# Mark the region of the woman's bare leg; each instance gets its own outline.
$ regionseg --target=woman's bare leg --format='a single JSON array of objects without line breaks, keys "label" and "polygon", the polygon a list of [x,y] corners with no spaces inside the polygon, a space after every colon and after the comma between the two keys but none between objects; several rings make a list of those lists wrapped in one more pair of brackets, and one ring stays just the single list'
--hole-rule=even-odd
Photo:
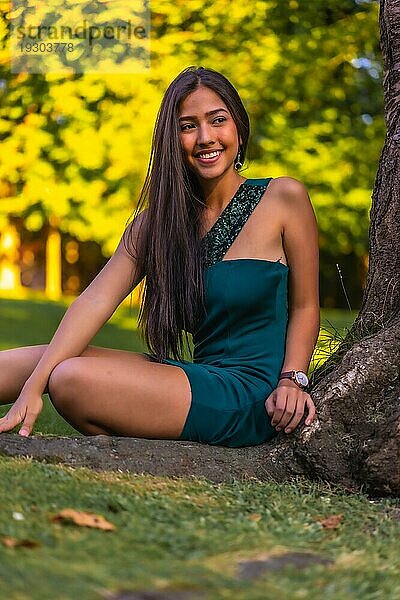
[{"label": "woman's bare leg", "polygon": [[[35,345],[0,351],[0,405],[9,404],[13,403],[18,397],[24,384],[35,368],[47,347],[47,345]],[[93,357],[98,356],[102,356],[109,350],[92,346],[88,346],[81,356],[88,356]],[[146,356],[139,354],[140,360],[149,360]],[[135,355],[139,353],[129,353]]]},{"label": "woman's bare leg", "polygon": [[[180,367],[154,362],[141,353],[88,346],[81,356],[64,360],[52,370],[48,384],[50,398],[57,411],[77,430],[87,435],[103,434],[161,439],[178,439],[182,430],[191,405],[191,388],[186,373]],[[43,345],[19,348],[0,352],[0,404],[10,403],[16,400],[25,382],[36,366],[47,346]]]},{"label": "woman's bare leg", "polygon": [[83,356],[67,359],[55,367],[50,376],[48,385],[50,397],[57,411],[76,429],[85,435],[95,435],[100,433],[156,439],[179,439],[191,405],[191,390],[188,378],[184,370],[177,366],[153,362],[142,354],[108,349],[102,349],[102,356]]}]

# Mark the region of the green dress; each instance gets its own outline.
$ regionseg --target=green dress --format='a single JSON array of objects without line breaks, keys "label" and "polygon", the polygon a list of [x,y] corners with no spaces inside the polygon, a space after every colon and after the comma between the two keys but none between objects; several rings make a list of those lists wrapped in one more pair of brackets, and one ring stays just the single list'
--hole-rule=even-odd
[{"label": "green dress", "polygon": [[193,333],[193,362],[164,359],[165,363],[178,366],[184,370],[189,380],[192,395],[191,406],[180,439],[231,447],[251,446],[266,442],[277,435],[265,408],[265,401],[271,392],[276,388],[284,359],[287,327],[287,282],[289,268],[282,262],[251,258],[223,260],[224,256],[259,201],[272,178],[247,179],[241,185],[214,225],[203,239],[206,312]]}]

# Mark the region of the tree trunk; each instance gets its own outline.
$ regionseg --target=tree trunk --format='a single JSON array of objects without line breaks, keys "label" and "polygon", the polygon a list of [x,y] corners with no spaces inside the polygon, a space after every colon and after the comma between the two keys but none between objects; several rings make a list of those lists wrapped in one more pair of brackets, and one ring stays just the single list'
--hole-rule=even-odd
[{"label": "tree trunk", "polygon": [[55,300],[60,299],[62,294],[61,271],[61,266],[62,262],[61,255],[61,236],[59,231],[57,228],[50,226],[46,242],[46,279],[45,292],[48,299]]},{"label": "tree trunk", "polygon": [[[400,169],[399,156],[400,134],[400,0],[381,0],[379,21],[381,49],[384,69],[383,86],[386,127],[387,131],[373,190],[369,232],[370,250],[368,275],[361,308],[351,329],[336,351],[311,377],[312,395],[318,409],[318,420],[310,427],[297,434],[293,452],[303,471],[310,476],[365,489],[378,494],[400,494],[400,379],[400,195],[399,191]],[[279,446],[273,452],[279,453]]]},{"label": "tree trunk", "polygon": [[0,290],[6,290],[17,294],[21,288],[21,277],[19,260],[20,240],[20,236],[15,224],[9,218],[9,222],[0,235]]}]

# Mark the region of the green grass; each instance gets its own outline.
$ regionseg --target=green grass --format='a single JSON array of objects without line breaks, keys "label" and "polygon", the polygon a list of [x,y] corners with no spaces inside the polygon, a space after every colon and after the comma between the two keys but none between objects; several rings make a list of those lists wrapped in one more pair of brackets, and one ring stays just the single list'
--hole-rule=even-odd
[{"label": "green grass", "polygon": [[[285,485],[249,481],[245,483],[215,484],[196,478],[178,479],[126,474],[93,473],[88,470],[41,464],[27,460],[2,458],[0,462],[0,474],[2,485],[2,507],[0,515],[0,538],[7,536],[39,542],[36,548],[0,548],[0,583],[4,599],[101,598],[105,591],[156,589],[203,591],[207,599],[263,600],[267,598],[320,600],[325,599],[395,600],[400,597],[398,538],[400,527],[394,500],[370,501],[362,495],[349,496],[337,489],[301,482]],[[301,570],[290,566],[268,572],[253,581],[238,578],[239,561],[294,551],[311,553],[333,560],[331,565],[313,565]],[[115,531],[107,532],[52,522],[50,517],[66,507],[101,514],[116,526]],[[338,529],[325,529],[318,520],[337,514],[343,515]],[[11,516],[17,511],[25,518],[17,521]]]},{"label": "green grass", "polygon": [[309,373],[312,373],[314,369],[319,368],[336,350],[340,343],[346,336],[359,311],[355,311],[332,309],[328,310],[321,310],[320,329],[318,340],[310,364]]},{"label": "green grass", "polygon": [[[209,600],[290,600],[294,599],[319,600],[397,600],[400,596],[398,539],[400,532],[400,503],[390,499],[370,500],[362,494],[349,495],[338,488],[301,481],[281,486],[256,480],[217,485],[198,478],[179,479],[117,473],[99,473],[22,459],[0,457],[0,541],[7,537],[38,542],[34,548],[0,546],[0,597],[12,600],[95,599],[126,590],[196,590]],[[19,301],[2,299],[0,303],[0,348],[45,343],[49,340],[66,308],[66,304],[43,301]],[[311,553],[331,559],[330,565],[313,564],[304,569],[289,566],[268,571],[255,580],[238,578],[239,562],[294,551]],[[99,345],[140,351],[144,349],[135,327],[135,313],[122,306],[93,342]],[[52,522],[50,517],[63,508],[72,508],[102,515],[116,526],[115,531],[107,532]],[[35,432],[62,434],[74,433],[46,402],[46,409],[38,420]],[[323,311],[321,326],[331,321],[340,336],[356,314]],[[325,529],[318,520],[337,514],[342,514],[342,521],[336,529]]]},{"label": "green grass", "polygon": [[[23,299],[19,300],[0,297],[0,349],[4,349],[26,345],[45,344],[49,342],[64,314],[71,300],[56,302],[50,301],[40,297],[33,299]],[[136,324],[138,311],[136,307],[123,304],[116,311],[110,320],[99,332],[92,341],[94,345],[112,347],[134,351],[140,351],[145,348],[137,332]]]}]

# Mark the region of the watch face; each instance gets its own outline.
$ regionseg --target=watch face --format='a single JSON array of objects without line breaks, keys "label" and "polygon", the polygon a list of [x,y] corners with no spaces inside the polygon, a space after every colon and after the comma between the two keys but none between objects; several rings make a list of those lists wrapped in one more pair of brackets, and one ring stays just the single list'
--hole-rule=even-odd
[{"label": "watch face", "polygon": [[307,386],[308,384],[308,378],[306,374],[300,371],[297,371],[295,375],[297,382],[304,386]]}]

